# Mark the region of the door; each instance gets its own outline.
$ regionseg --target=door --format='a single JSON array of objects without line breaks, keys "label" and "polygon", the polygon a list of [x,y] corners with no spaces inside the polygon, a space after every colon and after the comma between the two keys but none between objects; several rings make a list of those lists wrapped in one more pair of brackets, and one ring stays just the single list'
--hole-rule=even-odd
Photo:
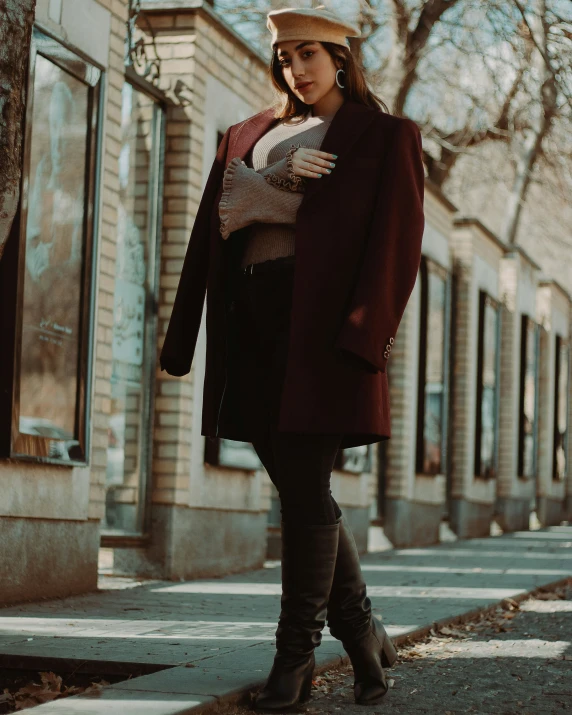
[{"label": "door", "polygon": [[153,399],[156,350],[156,336],[160,210],[162,193],[163,137],[163,108],[156,100],[126,81],[122,89],[121,138],[119,153],[119,202],[117,218],[117,244],[112,332],[111,407],[108,428],[105,519],[102,528],[104,534],[137,535],[145,532],[147,491],[151,464]]}]

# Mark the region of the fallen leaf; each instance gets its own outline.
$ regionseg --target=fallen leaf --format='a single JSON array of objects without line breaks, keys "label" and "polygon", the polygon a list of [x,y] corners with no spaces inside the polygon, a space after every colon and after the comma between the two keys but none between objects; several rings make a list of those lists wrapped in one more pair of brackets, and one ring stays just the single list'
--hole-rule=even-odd
[{"label": "fallen leaf", "polygon": [[563,597],[555,593],[551,592],[549,593],[539,593],[534,597],[538,600],[561,600]]},{"label": "fallen leaf", "polygon": [[61,689],[62,681],[62,677],[52,672],[40,672],[40,676],[43,684],[51,689],[51,690],[59,692]]}]

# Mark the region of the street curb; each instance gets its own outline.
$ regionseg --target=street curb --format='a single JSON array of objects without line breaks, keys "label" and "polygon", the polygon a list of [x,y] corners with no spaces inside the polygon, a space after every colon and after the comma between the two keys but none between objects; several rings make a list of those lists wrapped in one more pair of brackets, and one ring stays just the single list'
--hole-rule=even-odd
[{"label": "street curb", "polygon": [[[483,607],[471,610],[459,615],[442,618],[408,633],[403,634],[390,638],[396,647],[420,640],[429,634],[432,629],[437,630],[442,627],[468,622],[481,615],[485,615],[495,610],[507,599],[505,598]],[[186,713],[206,713],[211,712],[216,713],[220,705],[235,705],[248,706],[251,702],[250,694],[256,686],[251,685],[240,692],[234,692],[217,698],[217,703],[208,705],[202,705],[191,710],[181,711],[180,715],[186,715]],[[572,577],[564,578],[509,597],[519,603],[543,591],[550,591],[567,584]],[[314,674],[318,675],[332,668],[350,664],[349,656],[337,656],[330,661],[324,662],[315,668]],[[260,687],[264,684],[265,680],[260,682]]]}]

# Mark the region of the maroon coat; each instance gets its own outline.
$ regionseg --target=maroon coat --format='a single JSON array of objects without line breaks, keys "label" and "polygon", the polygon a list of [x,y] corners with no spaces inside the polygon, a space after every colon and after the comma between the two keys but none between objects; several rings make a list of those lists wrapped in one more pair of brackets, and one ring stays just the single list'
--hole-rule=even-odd
[{"label": "maroon coat", "polygon": [[[419,267],[424,226],[424,176],[420,130],[414,122],[347,100],[336,112],[320,149],[338,155],[333,172],[318,179],[308,179],[297,217],[295,240],[296,259],[288,361],[280,411],[279,430],[309,433],[344,433],[343,447],[372,443],[390,437],[390,413],[386,366],[406,304],[413,289]],[[173,311],[161,355],[161,368],[176,376],[190,372],[206,291],[207,303],[207,347],[201,434],[251,442],[242,426],[218,422],[226,381],[225,321],[227,268],[242,234],[235,231],[226,242],[220,237],[218,207],[224,170],[233,157],[246,158],[256,141],[274,125],[273,111],[269,109],[230,127],[224,135],[208,178],[189,243]]]}]

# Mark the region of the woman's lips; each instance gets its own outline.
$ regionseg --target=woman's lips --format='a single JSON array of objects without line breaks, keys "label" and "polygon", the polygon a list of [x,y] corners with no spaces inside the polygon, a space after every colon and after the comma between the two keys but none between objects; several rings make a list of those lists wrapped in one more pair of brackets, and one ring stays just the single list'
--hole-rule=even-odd
[{"label": "woman's lips", "polygon": [[313,82],[309,82],[307,83],[306,83],[297,87],[297,89],[299,92],[303,92],[307,90],[312,86]]}]

